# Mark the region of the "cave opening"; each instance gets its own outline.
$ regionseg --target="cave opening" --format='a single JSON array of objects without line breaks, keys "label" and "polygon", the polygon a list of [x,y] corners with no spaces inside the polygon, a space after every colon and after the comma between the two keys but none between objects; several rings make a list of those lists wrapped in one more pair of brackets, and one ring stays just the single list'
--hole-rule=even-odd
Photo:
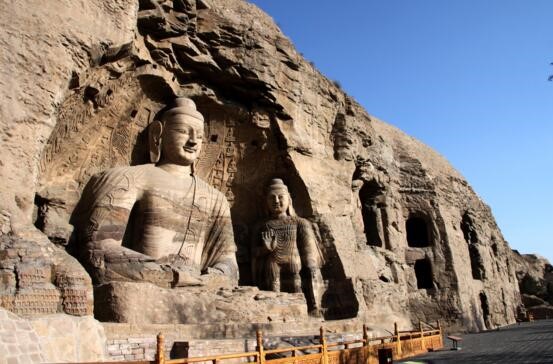
[{"label": "cave opening", "polygon": [[474,224],[473,219],[469,213],[468,211],[463,214],[462,219],[460,226],[463,233],[464,238],[467,243],[472,244],[476,244],[478,241],[478,235],[475,228]]},{"label": "cave opening", "polygon": [[382,247],[384,242],[384,223],[385,217],[384,204],[378,201],[382,199],[383,194],[382,187],[374,180],[365,182],[359,192],[359,196],[361,201],[361,206],[364,229],[365,237],[366,235],[367,245],[371,246]]},{"label": "cave opening", "polygon": [[35,227],[40,230],[44,232],[45,220],[45,213],[48,204],[48,200],[42,197],[37,193],[35,195],[34,202],[33,219]]},{"label": "cave opening", "polygon": [[434,288],[432,273],[432,267],[430,261],[427,259],[420,259],[415,261],[414,270],[415,268],[415,273],[417,281],[417,289],[430,289]]},{"label": "cave opening", "polygon": [[489,318],[490,314],[488,301],[487,297],[485,293],[481,292],[479,295],[481,306],[483,317],[484,322],[486,326],[487,328],[488,326]]},{"label": "cave opening", "polygon": [[468,249],[469,247],[469,253],[471,265],[471,270],[473,279],[480,280],[484,279],[485,275],[484,268],[481,255],[477,245],[469,244]]},{"label": "cave opening", "polygon": [[409,247],[426,247],[430,246],[430,240],[429,233],[426,220],[419,216],[410,216],[406,222],[407,241]]},{"label": "cave opening", "polygon": [[[485,277],[485,271],[483,262],[481,254],[478,248],[478,235],[475,228],[474,224],[473,219],[469,213],[465,212],[463,215],[462,220],[460,225],[463,235],[468,247],[471,268],[472,278],[478,280],[483,280]],[[495,250],[492,245],[492,250],[497,254],[497,245]]]}]

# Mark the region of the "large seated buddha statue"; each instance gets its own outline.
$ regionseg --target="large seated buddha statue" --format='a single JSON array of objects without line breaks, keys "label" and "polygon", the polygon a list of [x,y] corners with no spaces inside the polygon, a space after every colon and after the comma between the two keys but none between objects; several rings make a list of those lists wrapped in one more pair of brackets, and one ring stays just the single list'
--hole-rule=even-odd
[{"label": "large seated buddha statue", "polygon": [[85,189],[81,200],[73,216],[73,222],[76,227],[78,243],[78,257],[91,275],[96,285],[114,281],[133,282],[149,282],[162,287],[172,287],[202,285],[206,277],[225,276],[232,282],[237,281],[236,247],[234,241],[229,206],[223,194],[194,175],[194,164],[201,150],[205,121],[190,98],[177,98],[172,106],[162,113],[160,118],[149,125],[148,132],[151,164],[113,168],[92,177]]},{"label": "large seated buddha statue", "polygon": [[[73,215],[76,234],[73,251],[90,274],[94,284],[94,316],[101,321],[141,324],[193,324],[238,323],[246,326],[252,323],[305,320],[307,316],[306,301],[302,293],[261,292],[256,287],[237,287],[238,272],[229,205],[223,194],[194,175],[194,164],[201,150],[204,127],[203,118],[189,98],[179,98],[147,127],[151,164],[109,169],[91,178]],[[213,335],[220,335],[216,326],[210,329],[206,326],[203,330]]]}]

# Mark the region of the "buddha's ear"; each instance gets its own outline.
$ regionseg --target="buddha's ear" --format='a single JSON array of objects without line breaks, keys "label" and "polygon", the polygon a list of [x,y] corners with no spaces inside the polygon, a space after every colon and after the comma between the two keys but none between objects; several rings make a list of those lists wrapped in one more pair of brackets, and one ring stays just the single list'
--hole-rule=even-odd
[{"label": "buddha's ear", "polygon": [[150,163],[156,163],[160,160],[161,150],[161,141],[163,129],[163,124],[159,120],[155,120],[148,126],[148,137],[149,147]]},{"label": "buddha's ear", "polygon": [[297,215],[293,206],[292,199],[291,195],[288,193],[289,204],[287,212],[288,216],[296,217]]}]

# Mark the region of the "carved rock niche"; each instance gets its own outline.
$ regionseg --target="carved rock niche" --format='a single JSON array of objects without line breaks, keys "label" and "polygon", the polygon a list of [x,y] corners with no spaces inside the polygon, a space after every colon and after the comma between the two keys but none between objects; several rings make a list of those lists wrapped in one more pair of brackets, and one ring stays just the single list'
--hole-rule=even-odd
[{"label": "carved rock niche", "polygon": [[224,193],[230,204],[236,243],[238,247],[237,257],[240,269],[240,285],[252,285],[250,266],[250,232],[256,221],[264,215],[264,189],[270,179],[278,177],[283,179],[288,185],[292,195],[294,206],[300,216],[308,217],[313,214],[305,186],[289,159],[278,131],[274,128],[271,115],[259,109],[250,110],[236,104],[217,104],[207,98],[197,99],[198,110],[204,114],[206,121],[206,136],[201,156],[197,166],[197,174]]},{"label": "carved rock niche", "polygon": [[[141,83],[133,72],[124,73],[114,80],[107,69],[99,68],[91,71],[86,77],[84,86],[74,88],[59,108],[59,121],[42,155],[39,186],[36,196],[36,226],[46,233],[50,239],[74,254],[80,243],[72,240],[73,227],[69,224],[70,216],[80,197],[82,190],[92,175],[113,167],[148,163],[146,129],[173,95],[153,100],[150,96],[158,85]],[[313,217],[311,203],[305,186],[288,156],[285,143],[269,112],[264,109],[244,105],[200,94],[192,97],[205,118],[205,136],[201,154],[195,168],[197,175],[225,194],[230,204],[240,271],[240,286],[253,285],[251,271],[250,244],[252,227],[264,214],[264,188],[272,178],[281,178],[288,185],[296,212],[303,217]],[[97,296],[96,306],[104,298]]]}]

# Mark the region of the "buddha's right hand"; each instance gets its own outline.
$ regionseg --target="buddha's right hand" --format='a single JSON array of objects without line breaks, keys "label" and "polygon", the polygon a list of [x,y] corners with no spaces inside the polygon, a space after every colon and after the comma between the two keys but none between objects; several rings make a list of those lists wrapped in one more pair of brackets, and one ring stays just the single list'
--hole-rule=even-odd
[{"label": "buddha's right hand", "polygon": [[171,284],[172,287],[197,286],[202,284],[199,278],[200,272],[195,267],[190,265],[188,260],[176,254],[170,254],[155,261],[170,270],[173,274],[173,278]]},{"label": "buddha's right hand", "polygon": [[185,270],[173,268],[173,277],[172,287],[200,286],[203,285],[202,280],[195,273],[190,270]]},{"label": "buddha's right hand", "polygon": [[268,251],[271,252],[275,249],[276,245],[276,236],[275,232],[271,229],[267,231],[262,232],[262,240],[264,248]]}]

